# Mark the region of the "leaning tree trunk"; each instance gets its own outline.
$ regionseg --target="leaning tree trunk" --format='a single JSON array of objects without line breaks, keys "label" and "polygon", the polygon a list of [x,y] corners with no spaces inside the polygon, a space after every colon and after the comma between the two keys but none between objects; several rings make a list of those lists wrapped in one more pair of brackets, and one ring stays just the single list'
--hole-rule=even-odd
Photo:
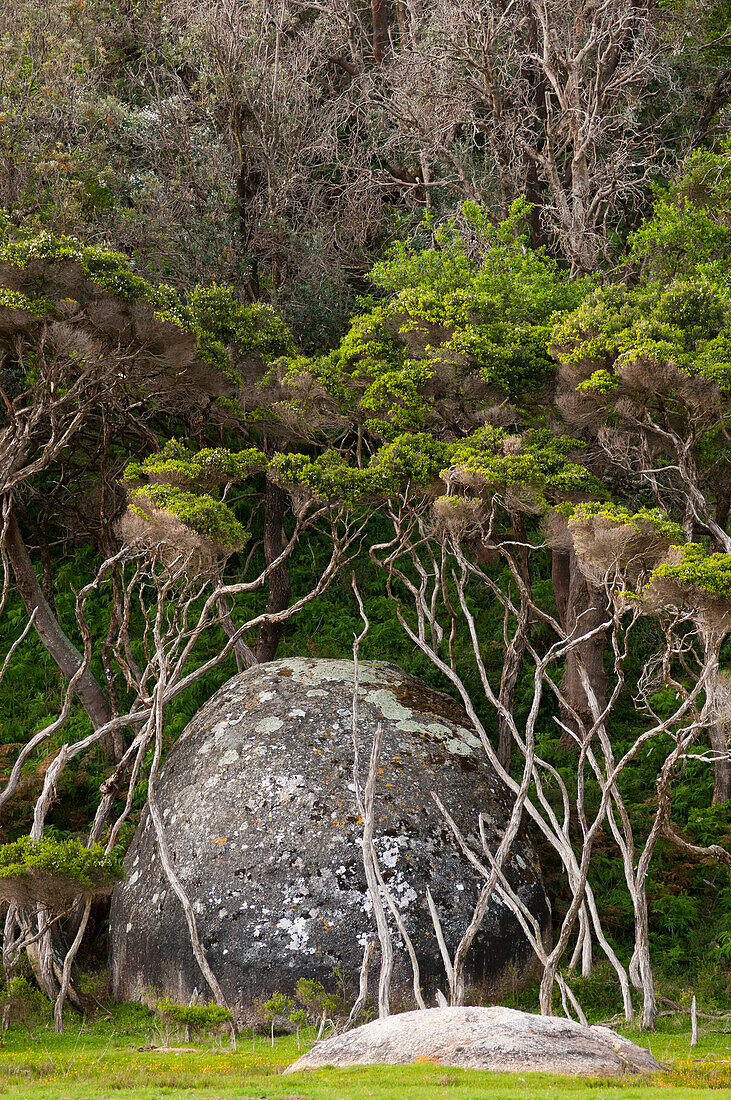
[{"label": "leaning tree trunk", "polygon": [[[265,518],[264,525],[264,549],[266,564],[269,565],[279,557],[284,547],[283,523],[288,499],[287,494],[274,481],[268,480],[267,485]],[[286,610],[289,605],[291,587],[287,563],[282,563],[269,575],[269,592],[266,612],[272,614]],[[276,622],[264,622],[260,628],[257,639],[255,654],[258,663],[274,660],[284,624]]]},{"label": "leaning tree trunk", "polygon": [[[500,685],[499,700],[507,712],[513,714],[515,691],[529,640],[530,626],[529,601],[521,596],[518,601],[519,607],[518,617],[513,636],[506,644]],[[511,725],[504,712],[498,715],[498,727],[499,735],[497,755],[500,762],[506,771],[510,771],[512,759],[513,737]],[[516,549],[516,567],[527,590],[531,591],[532,581],[528,555],[525,550]],[[521,517],[517,516],[512,519],[516,526],[516,531],[518,539],[525,539],[526,535]]]},{"label": "leaning tree trunk", "polygon": [[[602,595],[599,590],[588,582],[579,569],[574,551],[557,549],[553,551],[552,578],[560,622],[567,636],[574,634],[580,636],[599,626],[605,618],[606,611]],[[606,700],[607,676],[604,666],[605,632],[598,632],[568,652],[561,689],[566,706],[562,719],[571,732],[581,733],[571,712],[575,712],[584,724],[593,725],[592,711],[581,680],[580,665],[583,665],[600,708]],[[563,747],[576,747],[576,740],[565,730],[560,737]]]},{"label": "leaning tree trunk", "polygon": [[[44,595],[17,523],[14,509],[10,513],[5,539],[5,547],[15,576],[16,586],[29,615],[35,613],[34,626],[43,644],[65,678],[69,681],[83,663],[82,655],[64,632]],[[90,670],[86,669],[76,684],[76,693],[93,726],[98,729],[110,719],[109,703],[106,694]],[[110,756],[114,758],[114,745],[107,745]]]}]

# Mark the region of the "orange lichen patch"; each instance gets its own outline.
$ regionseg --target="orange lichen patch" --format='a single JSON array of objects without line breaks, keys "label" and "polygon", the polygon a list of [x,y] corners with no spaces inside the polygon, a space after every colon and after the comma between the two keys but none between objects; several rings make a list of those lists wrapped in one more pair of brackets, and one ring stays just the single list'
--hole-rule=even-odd
[{"label": "orange lichen patch", "polygon": [[225,844],[227,841],[227,837],[214,837],[213,839],[214,843],[221,845]]}]

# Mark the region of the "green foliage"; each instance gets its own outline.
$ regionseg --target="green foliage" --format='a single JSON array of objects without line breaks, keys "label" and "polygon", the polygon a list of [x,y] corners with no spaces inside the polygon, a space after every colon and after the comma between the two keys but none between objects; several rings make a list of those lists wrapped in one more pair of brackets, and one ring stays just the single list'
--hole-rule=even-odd
[{"label": "green foliage", "polygon": [[312,979],[299,978],[295,987],[295,996],[298,1002],[316,1018],[324,1014],[335,1015],[342,1013],[344,1006],[342,999],[335,993],[328,992],[320,981]]},{"label": "green foliage", "polygon": [[[230,345],[235,350],[235,357],[258,356],[266,363],[283,355],[292,353],[294,348],[291,332],[272,307],[264,303],[243,304],[239,301],[233,288],[214,284],[210,286],[194,286],[184,295],[178,297],[178,324],[198,335],[200,347],[213,363],[228,361]],[[238,378],[235,369],[231,373],[232,381]]]},{"label": "green foliage", "polygon": [[652,579],[659,578],[690,589],[699,588],[715,595],[731,598],[731,554],[719,553],[710,553],[702,546],[696,543],[687,543],[680,550],[678,560],[664,562],[653,571]]},{"label": "green foliage", "polygon": [[141,461],[133,460],[127,464],[124,473],[124,481],[131,510],[144,519],[159,518],[160,513],[167,513],[196,533],[210,539],[228,551],[240,550],[250,538],[250,534],[225,502],[203,489],[214,490],[217,485],[239,482],[267,467],[265,454],[253,447],[236,453],[222,447],[208,448],[195,452],[173,437],[166,442],[161,451]]},{"label": "green foliage", "polygon": [[33,236],[29,236],[18,239],[6,239],[0,248],[0,261],[21,268],[25,268],[37,261],[57,263],[70,262],[78,263],[88,279],[126,301],[145,301],[154,305],[158,300],[155,291],[146,280],[135,274],[127,258],[120,252],[94,245],[85,245],[76,238],[65,236],[57,237],[46,231]]},{"label": "green foliage", "polygon": [[293,1000],[281,992],[275,992],[262,1006],[266,1021],[273,1021],[278,1016],[282,1016],[288,1019],[295,1006]]},{"label": "green foliage", "polygon": [[32,893],[36,882],[43,890],[49,882],[51,894],[55,888],[93,893],[105,890],[124,877],[124,871],[121,860],[122,854],[118,849],[107,855],[98,843],[87,848],[77,840],[71,839],[59,841],[47,836],[38,841],[23,837],[15,841],[0,846],[0,879],[12,888],[14,880]]},{"label": "green foliage", "polygon": [[630,237],[630,259],[643,265],[652,276],[666,282],[678,277],[708,276],[724,281],[728,280],[727,256],[731,241],[731,141],[727,137],[716,150],[698,149],[687,159],[677,180],[655,204],[653,214]]},{"label": "green foliage", "polygon": [[718,384],[725,395],[731,392],[731,303],[728,292],[723,286],[706,278],[674,280],[671,284],[653,282],[634,288],[615,286],[595,290],[576,311],[557,322],[553,333],[554,347],[563,363],[586,366],[587,378],[578,385],[580,389],[605,396],[610,400],[619,395],[623,369],[639,363],[646,367],[645,384],[650,391],[655,385],[666,391],[673,386],[660,371],[667,366]]},{"label": "green foliage", "polygon": [[387,260],[376,265],[371,276],[376,286],[391,295],[382,315],[400,322],[399,332],[408,340],[409,333],[419,332],[422,322],[428,356],[437,364],[468,364],[486,383],[498,386],[512,395],[536,388],[553,373],[554,363],[549,350],[550,322],[557,312],[574,309],[592,285],[588,280],[570,280],[554,261],[527,247],[526,219],[530,210],[522,199],[515,202],[507,219],[495,227],[484,210],[473,203],[463,204],[460,217],[449,220],[436,229],[434,248],[417,249],[403,240],[394,245]]},{"label": "green foliage", "polygon": [[529,487],[539,499],[544,499],[547,493],[565,494],[574,492],[603,493],[603,489],[587,468],[571,460],[571,455],[584,446],[581,441],[565,436],[558,436],[546,429],[530,429],[522,439],[516,440],[500,428],[486,427],[454,445],[451,456],[452,464],[484,478],[485,484],[496,487]]},{"label": "green foliage", "polygon": [[48,1000],[39,989],[24,976],[18,975],[7,981],[0,989],[0,1011],[9,1008],[10,1012],[10,1021],[23,1024],[31,1035],[31,1022],[41,1020],[48,1015],[50,1006]]},{"label": "green foliage", "polygon": [[198,534],[207,537],[223,548],[230,551],[241,549],[251,536],[225,503],[205,493],[198,494],[182,490],[176,486],[159,483],[150,483],[142,487],[128,490],[129,505],[135,513],[144,518],[149,518],[150,504],[155,512],[167,513]]},{"label": "green foliage", "polygon": [[176,1004],[167,997],[156,1001],[154,1008],[157,1015],[166,1019],[180,1027],[184,1027],[196,1033],[208,1030],[218,1029],[232,1022],[234,1016],[229,1008],[213,1003],[188,1005]]},{"label": "green foliage", "polygon": [[[74,237],[53,235],[45,231],[33,235],[25,234],[0,237],[0,262],[23,268],[77,263],[86,279],[126,303],[145,303],[152,308],[159,320],[169,322],[194,336],[198,358],[218,369],[233,384],[240,381],[236,365],[239,359],[255,356],[266,362],[294,351],[291,331],[270,306],[262,303],[242,304],[233,288],[214,284],[206,286],[195,285],[184,293],[166,284],[154,285],[136,273],[130,260],[120,252],[96,245],[85,245]],[[56,312],[51,300],[39,298],[32,301],[17,292],[1,290],[0,305],[24,309],[38,316]]]},{"label": "green foliage", "polygon": [[505,487],[530,489],[538,501],[545,501],[546,496],[573,492],[602,493],[602,487],[584,466],[572,461],[569,456],[582,446],[581,442],[567,437],[559,437],[545,429],[529,430],[523,438],[511,436],[502,429],[486,427],[457,442],[444,443],[425,433],[402,433],[380,448],[364,469],[351,465],[338,452],[330,451],[314,459],[298,454],[278,454],[271,461],[270,468],[285,485],[303,485],[325,500],[337,500],[353,506],[362,502],[388,496],[410,485],[427,490],[451,468],[457,467],[475,476],[484,491]]},{"label": "green foliage", "polygon": [[645,508],[634,511],[622,505],[606,502],[585,502],[578,504],[568,504],[560,505],[557,510],[567,517],[570,523],[580,523],[588,518],[599,517],[621,526],[628,525],[638,528],[652,528],[672,545],[680,545],[686,542],[684,530],[681,525],[673,521],[660,508]]},{"label": "green foliage", "polygon": [[289,390],[290,408],[306,411],[308,385],[314,380],[346,417],[355,418],[365,430],[389,442],[406,433],[464,430],[460,420],[473,415],[489,386],[510,396],[534,392],[553,375],[555,363],[549,348],[553,320],[559,313],[574,309],[593,286],[590,280],[570,280],[554,261],[527,247],[524,229],[527,207],[519,201],[506,221],[494,227],[482,208],[466,203],[459,215],[435,229],[433,246],[426,249],[403,239],[392,246],[387,259],[376,264],[370,278],[384,297],[353,321],[336,349],[321,357],[290,359],[282,377]]},{"label": "green foliage", "polygon": [[577,391],[589,391],[593,390],[606,395],[610,393],[619,383],[618,379],[607,370],[601,369],[593,372],[590,377],[576,387]]},{"label": "green foliage", "polygon": [[0,309],[11,309],[24,311],[36,316],[43,316],[47,314],[55,314],[55,305],[47,298],[31,298],[19,291],[14,291],[4,287],[0,287]]},{"label": "green foliage", "polygon": [[267,464],[266,456],[254,447],[236,453],[222,447],[207,448],[194,452],[173,437],[168,440],[160,451],[140,462],[134,461],[126,465],[124,477],[129,486],[146,478],[151,481],[202,486],[242,481],[252,474],[265,468]]}]

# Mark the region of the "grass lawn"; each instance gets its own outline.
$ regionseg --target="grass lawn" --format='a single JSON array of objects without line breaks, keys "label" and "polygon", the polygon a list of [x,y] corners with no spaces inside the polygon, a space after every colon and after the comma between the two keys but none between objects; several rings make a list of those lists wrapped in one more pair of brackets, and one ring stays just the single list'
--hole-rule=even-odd
[{"label": "grass lawn", "polygon": [[[723,1022],[701,1029],[698,1047],[690,1052],[688,1031],[668,1022],[655,1036],[632,1037],[650,1047],[657,1058],[671,1066],[668,1074],[651,1078],[617,1080],[577,1079],[535,1074],[509,1075],[452,1069],[430,1063],[337,1070],[331,1069],[283,1077],[280,1071],[298,1055],[295,1037],[277,1038],[273,1049],[265,1036],[242,1038],[236,1053],[224,1042],[183,1044],[196,1050],[178,1053],[160,1053],[145,1048],[162,1043],[150,1019],[138,1006],[120,1006],[106,1018],[83,1024],[69,1015],[66,1034],[59,1037],[41,1025],[34,1028],[33,1039],[22,1027],[11,1027],[0,1050],[0,1097],[65,1100],[155,1100],[162,1097],[172,1100],[231,1100],[242,1097],[251,1100],[423,1100],[545,1100],[567,1096],[571,1100],[676,1100],[731,1096],[731,1034],[722,1033]],[[314,1038],[311,1029],[302,1038],[303,1049]]]}]

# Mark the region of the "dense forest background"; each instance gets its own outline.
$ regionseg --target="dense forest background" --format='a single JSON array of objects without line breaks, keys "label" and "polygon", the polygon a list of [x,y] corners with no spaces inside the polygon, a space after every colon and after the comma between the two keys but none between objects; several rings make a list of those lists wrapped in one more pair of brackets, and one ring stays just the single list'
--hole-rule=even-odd
[{"label": "dense forest background", "polygon": [[[182,636],[181,606],[207,617],[166,704],[161,744],[167,748],[214,689],[251,660],[293,655],[349,657],[362,624],[352,578],[371,621],[359,657],[391,661],[461,699],[456,672],[505,769],[520,780],[524,759],[511,732],[533,722],[535,653],[549,650],[551,624],[581,643],[556,651],[553,679],[562,691],[542,698],[533,726],[542,761],[570,786],[586,762],[575,746],[604,725],[617,758],[639,743],[651,717],[661,732],[629,760],[620,783],[640,851],[658,812],[658,776],[690,710],[698,707],[697,729],[672,767],[672,828],[658,838],[644,884],[657,987],[673,1000],[698,991],[709,1008],[726,1004],[731,990],[731,887],[722,850],[731,844],[728,684],[731,469],[727,456],[731,384],[731,7],[727,1],[643,0],[393,0],[83,0],[16,3],[0,13],[0,478],[4,580],[1,626],[0,763],[15,785],[2,806],[3,837],[88,838],[129,842],[144,802],[156,743],[144,741],[126,812],[124,759],[139,726],[120,718],[153,696],[160,671],[147,649],[155,606]],[[604,819],[595,837],[589,876],[609,941],[629,960],[640,920],[616,838]],[[420,566],[440,582],[447,632],[420,647]],[[605,961],[572,982],[606,1016],[623,1006]],[[541,852],[559,923],[574,895],[548,842]],[[93,911],[83,958],[98,965],[104,954],[103,907]],[[186,547],[186,574],[171,580],[169,546]],[[65,764],[65,751],[101,729],[105,733]],[[629,589],[646,610],[624,627]],[[593,814],[601,804],[601,784],[588,785]],[[624,531],[621,552],[604,529]],[[395,538],[405,564],[388,555]]]}]

